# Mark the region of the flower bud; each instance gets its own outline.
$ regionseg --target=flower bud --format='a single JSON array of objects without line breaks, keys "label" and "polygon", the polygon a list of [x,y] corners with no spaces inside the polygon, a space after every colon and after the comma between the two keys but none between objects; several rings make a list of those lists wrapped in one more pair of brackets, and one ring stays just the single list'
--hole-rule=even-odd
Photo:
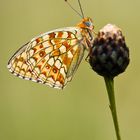
[{"label": "flower bud", "polygon": [[124,72],[129,63],[130,59],[129,58],[129,50],[127,46],[126,45],[124,35],[123,37],[121,29],[116,26],[111,24],[108,24],[102,28],[99,32],[97,36],[94,41],[93,46],[91,49],[89,60],[89,62],[93,70],[97,72],[99,75],[103,76],[107,76],[114,77],[123,72]]}]

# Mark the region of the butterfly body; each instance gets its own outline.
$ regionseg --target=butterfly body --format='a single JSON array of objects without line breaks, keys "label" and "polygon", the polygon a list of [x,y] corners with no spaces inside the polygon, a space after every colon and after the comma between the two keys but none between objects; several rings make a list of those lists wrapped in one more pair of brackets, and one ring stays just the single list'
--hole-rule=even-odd
[{"label": "butterfly body", "polygon": [[19,77],[27,80],[31,80],[36,82],[45,84],[55,88],[63,89],[67,83],[67,82],[72,81],[71,80],[81,61],[83,57],[85,49],[90,50],[91,47],[93,42],[93,27],[92,20],[89,18],[85,18],[75,27],[70,27],[62,28],[50,31],[40,35],[34,38],[18,50],[11,58],[8,63],[8,68],[10,72]]}]

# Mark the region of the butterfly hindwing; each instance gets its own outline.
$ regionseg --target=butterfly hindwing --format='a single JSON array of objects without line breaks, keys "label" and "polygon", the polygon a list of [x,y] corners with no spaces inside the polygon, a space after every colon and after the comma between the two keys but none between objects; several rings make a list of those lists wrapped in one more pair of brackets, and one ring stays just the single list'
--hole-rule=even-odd
[{"label": "butterfly hindwing", "polygon": [[39,36],[34,38],[29,42],[19,49],[8,62],[8,67],[11,72],[19,77],[41,83],[49,85],[52,87],[58,88],[62,89],[72,78],[74,73],[78,67],[83,57],[84,51],[85,49],[81,42],[82,38],[82,37],[78,28],[74,27],[66,28],[59,29],[49,32],[42,34]]}]

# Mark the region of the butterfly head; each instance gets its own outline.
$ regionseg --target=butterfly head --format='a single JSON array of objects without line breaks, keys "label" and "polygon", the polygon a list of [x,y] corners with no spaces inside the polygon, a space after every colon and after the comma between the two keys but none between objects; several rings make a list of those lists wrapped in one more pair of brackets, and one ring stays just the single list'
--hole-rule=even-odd
[{"label": "butterfly head", "polygon": [[77,26],[83,29],[86,29],[93,30],[94,28],[93,22],[91,18],[87,17],[88,18],[83,18],[82,20]]}]

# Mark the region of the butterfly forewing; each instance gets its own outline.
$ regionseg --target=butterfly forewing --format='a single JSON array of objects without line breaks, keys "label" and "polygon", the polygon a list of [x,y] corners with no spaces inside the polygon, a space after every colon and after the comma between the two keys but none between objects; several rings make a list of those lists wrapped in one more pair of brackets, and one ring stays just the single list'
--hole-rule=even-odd
[{"label": "butterfly forewing", "polygon": [[74,73],[78,67],[83,57],[84,52],[85,48],[82,43],[82,37],[81,33],[80,28],[72,27],[67,27],[69,28],[65,28],[59,29],[49,32],[42,34],[39,36],[34,38],[28,43],[19,49],[8,62],[8,67],[9,69],[13,74],[25,79],[49,85],[49,86],[62,89],[72,78]]}]

